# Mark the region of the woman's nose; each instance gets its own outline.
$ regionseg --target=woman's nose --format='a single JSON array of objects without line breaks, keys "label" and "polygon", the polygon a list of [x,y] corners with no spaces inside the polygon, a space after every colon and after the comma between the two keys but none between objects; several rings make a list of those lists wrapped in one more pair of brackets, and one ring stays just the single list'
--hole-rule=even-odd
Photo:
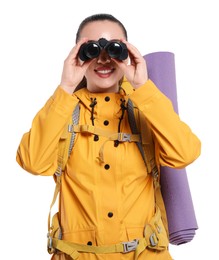
[{"label": "woman's nose", "polygon": [[102,49],[100,53],[100,54],[97,59],[97,63],[109,63],[111,61],[111,57],[109,55],[106,51],[105,49]]}]

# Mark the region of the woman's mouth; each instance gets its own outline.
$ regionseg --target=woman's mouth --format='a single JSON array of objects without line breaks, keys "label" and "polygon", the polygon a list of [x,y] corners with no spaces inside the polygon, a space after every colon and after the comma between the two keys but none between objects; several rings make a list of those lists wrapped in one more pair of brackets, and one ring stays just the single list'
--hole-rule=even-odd
[{"label": "woman's mouth", "polygon": [[113,73],[115,69],[110,69],[112,68],[108,69],[110,68],[99,68],[94,70],[96,74],[100,77],[104,78],[108,77]]}]

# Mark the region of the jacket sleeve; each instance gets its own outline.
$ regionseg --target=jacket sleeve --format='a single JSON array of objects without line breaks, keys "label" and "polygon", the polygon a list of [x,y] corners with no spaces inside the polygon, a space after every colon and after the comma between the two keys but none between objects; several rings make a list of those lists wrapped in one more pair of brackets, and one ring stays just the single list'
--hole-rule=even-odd
[{"label": "jacket sleeve", "polygon": [[38,175],[53,175],[57,168],[58,145],[60,138],[69,119],[75,106],[78,102],[78,99],[74,96],[70,95],[63,90],[59,86],[54,93],[50,98],[45,105],[36,115],[33,120],[32,125],[30,131],[24,134],[19,145],[17,152],[16,159],[19,165],[25,170],[33,174]]},{"label": "jacket sleeve", "polygon": [[155,144],[156,156],[160,165],[175,168],[183,168],[194,161],[200,155],[201,147],[201,143],[197,136],[193,133],[188,125],[181,121],[180,117],[174,110],[172,103],[155,85],[150,79],[144,85],[134,91],[130,96],[130,98],[139,109],[145,116],[147,121],[151,127],[151,129],[155,138]]}]

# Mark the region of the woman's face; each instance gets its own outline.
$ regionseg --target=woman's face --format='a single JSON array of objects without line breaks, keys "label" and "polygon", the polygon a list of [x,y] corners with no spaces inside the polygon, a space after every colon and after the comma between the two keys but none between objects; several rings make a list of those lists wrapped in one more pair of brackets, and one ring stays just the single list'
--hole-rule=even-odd
[{"label": "woman's face", "polygon": [[[123,72],[118,66],[110,57],[104,49],[102,49],[100,54],[98,58],[94,59],[88,68],[85,74],[87,81],[87,89],[91,92],[118,92],[119,88],[119,82],[123,76]],[[105,20],[106,21],[97,21],[88,23],[83,29],[80,34],[80,38],[86,38],[90,40],[98,41],[100,38],[104,38],[108,40],[118,40],[125,39],[125,36],[121,27],[117,23]]]}]

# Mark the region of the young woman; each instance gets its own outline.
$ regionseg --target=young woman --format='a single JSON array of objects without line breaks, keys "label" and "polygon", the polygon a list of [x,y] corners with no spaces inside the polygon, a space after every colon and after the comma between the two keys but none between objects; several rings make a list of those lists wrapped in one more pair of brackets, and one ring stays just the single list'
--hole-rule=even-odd
[{"label": "young woman", "polygon": [[167,97],[163,95],[148,77],[146,62],[136,47],[127,41],[127,31],[121,22],[111,15],[107,14],[97,14],[89,17],[82,21],[76,35],[76,44],[70,52],[65,61],[60,84],[45,105],[33,119],[31,130],[24,134],[17,152],[17,162],[27,171],[36,175],[52,175],[56,172],[58,165],[58,146],[74,109],[78,103],[80,108],[79,124],[88,130],[77,131],[74,146],[61,177],[58,220],[60,227],[59,239],[54,239],[50,233],[50,247],[57,249],[53,253],[52,259],[58,260],[71,259],[127,259],[144,259],[165,260],[172,259],[168,250],[168,237],[160,215],[160,211],[155,202],[155,195],[152,175],[146,168],[134,139],[124,139],[117,133],[125,133],[132,137],[128,119],[127,100],[130,99],[143,115],[150,129],[154,144],[157,165],[179,168],[183,168],[194,161],[200,154],[200,141],[174,111],[171,103]]}]

